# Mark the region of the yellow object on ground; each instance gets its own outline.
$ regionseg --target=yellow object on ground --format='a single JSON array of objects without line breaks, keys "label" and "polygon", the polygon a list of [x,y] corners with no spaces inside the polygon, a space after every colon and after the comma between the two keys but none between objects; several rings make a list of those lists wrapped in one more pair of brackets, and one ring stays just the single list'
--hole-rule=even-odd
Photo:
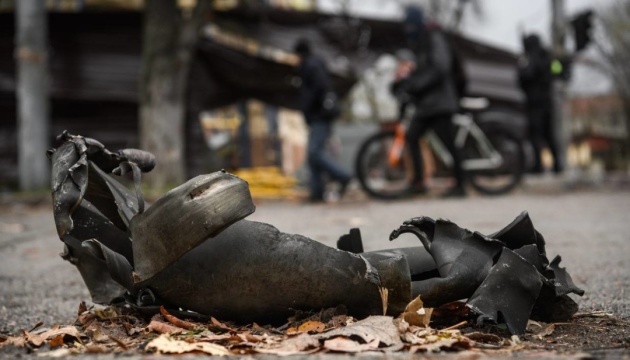
[{"label": "yellow object on ground", "polygon": [[238,176],[248,182],[251,194],[254,199],[294,199],[300,197],[300,195],[296,188],[297,186],[297,181],[294,177],[285,175],[276,167],[271,166],[269,167],[258,167],[233,171],[234,175]]}]

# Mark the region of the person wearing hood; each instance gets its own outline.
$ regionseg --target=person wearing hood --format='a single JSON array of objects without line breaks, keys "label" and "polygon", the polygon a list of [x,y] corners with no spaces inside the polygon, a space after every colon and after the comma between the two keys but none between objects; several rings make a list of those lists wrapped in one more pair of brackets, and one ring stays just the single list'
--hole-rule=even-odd
[{"label": "person wearing hood", "polygon": [[324,201],[325,185],[324,177],[326,173],[332,180],[339,182],[339,196],[342,196],[352,177],[348,171],[335,162],[327,152],[326,145],[332,133],[332,126],[335,119],[338,115],[338,105],[329,74],[323,59],[312,52],[310,44],[307,39],[300,39],[295,43],[294,52],[298,55],[299,62],[298,75],[301,81],[300,88],[300,107],[309,128],[307,155],[310,174],[310,190],[309,201],[314,202]]},{"label": "person wearing hood", "polygon": [[553,124],[551,61],[548,51],[543,47],[539,36],[535,34],[530,34],[523,39],[524,53],[519,62],[519,83],[526,96],[526,106],[529,125],[529,135],[534,151],[534,165],[531,172],[538,173],[544,172],[541,157],[541,151],[546,145],[550,149],[554,163],[553,168],[555,173],[560,173],[562,169],[558,155],[558,145],[554,137]]},{"label": "person wearing hood", "polygon": [[406,133],[406,138],[412,159],[414,171],[413,188],[415,193],[425,193],[427,189],[424,178],[423,164],[418,143],[421,136],[431,129],[442,139],[453,157],[453,168],[456,185],[445,194],[445,196],[465,196],[465,175],[461,163],[461,157],[454,144],[455,128],[452,122],[452,117],[458,110],[459,97],[453,71],[454,59],[454,53],[446,36],[436,25],[425,23],[423,11],[420,7],[410,6],[405,10],[404,31],[408,47],[415,56],[415,66],[408,67],[408,71],[396,73],[396,80],[392,85],[392,91],[398,99],[408,99],[414,106],[416,111]]}]

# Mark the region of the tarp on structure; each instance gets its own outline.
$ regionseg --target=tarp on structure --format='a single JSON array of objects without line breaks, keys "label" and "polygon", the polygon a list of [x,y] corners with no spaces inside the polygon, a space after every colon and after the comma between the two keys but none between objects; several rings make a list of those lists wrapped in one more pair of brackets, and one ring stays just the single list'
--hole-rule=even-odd
[{"label": "tarp on structure", "polygon": [[[240,11],[216,12],[212,24],[204,28],[199,45],[197,59],[221,85],[220,95],[212,93],[200,94],[197,100],[210,108],[218,101],[228,103],[236,98],[252,97],[276,105],[292,108],[297,107],[296,88],[291,84],[296,71],[292,49],[297,40],[301,38],[309,39],[315,52],[325,59],[333,76],[337,91],[342,95],[346,94],[364,71],[372,65],[378,57],[386,53],[392,53],[405,46],[400,22],[352,18],[322,14],[273,10],[265,12]],[[492,103],[519,107],[523,98],[517,83],[516,64],[518,58],[515,54],[456,35],[449,34],[453,45],[461,60],[467,77],[467,95],[488,97]]]}]

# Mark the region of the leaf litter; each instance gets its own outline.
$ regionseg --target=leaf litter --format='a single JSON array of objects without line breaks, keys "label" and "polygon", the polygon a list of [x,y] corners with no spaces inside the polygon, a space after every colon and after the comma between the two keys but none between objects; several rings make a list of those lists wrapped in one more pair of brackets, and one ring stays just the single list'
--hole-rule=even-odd
[{"label": "leaf litter", "polygon": [[[435,309],[424,308],[420,298],[415,298],[398,318],[387,316],[373,316],[360,320],[347,315],[344,306],[308,313],[298,311],[282,327],[255,324],[239,325],[211,317],[206,321],[186,319],[179,311],[177,317],[162,306],[150,319],[129,307],[87,307],[84,302],[80,304],[75,324],[46,328],[40,322],[31,329],[14,336],[0,335],[0,349],[4,347],[26,348],[39,356],[62,357],[78,354],[122,353],[185,354],[203,354],[219,356],[267,354],[281,356],[320,353],[346,353],[351,354],[371,352],[388,353],[392,352],[423,353],[450,352],[468,350],[483,352],[511,352],[524,350],[547,351],[575,351],[581,348],[570,344],[586,345],[585,341],[578,342],[579,337],[591,334],[610,335],[605,326],[612,324],[628,329],[628,322],[598,312],[579,314],[570,322],[547,324],[529,320],[527,334],[521,337],[511,336],[504,326],[476,325],[470,319],[466,320],[466,307],[459,303],[451,303]],[[618,341],[599,346],[608,348],[628,348],[627,338],[622,335]]]}]

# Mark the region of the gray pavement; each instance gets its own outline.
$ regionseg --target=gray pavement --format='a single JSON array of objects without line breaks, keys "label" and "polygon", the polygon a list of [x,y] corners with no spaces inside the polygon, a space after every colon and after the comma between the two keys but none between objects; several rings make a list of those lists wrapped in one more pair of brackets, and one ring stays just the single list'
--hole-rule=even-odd
[{"label": "gray pavement", "polygon": [[[335,204],[307,205],[294,202],[258,201],[256,211],[249,219],[270,223],[285,232],[301,234],[334,247],[338,237],[353,227],[361,228],[366,251],[395,247],[418,246],[418,242],[410,236],[388,242],[389,233],[406,219],[421,215],[449,219],[466,228],[490,234],[507,224],[522,211],[528,211],[536,227],[546,238],[549,258],[559,253],[577,285],[588,291],[585,296],[577,299],[583,311],[604,310],[626,318],[630,316],[629,296],[630,280],[630,187],[607,184],[594,188],[568,189],[565,182],[529,179],[522,188],[511,194],[500,197],[486,197],[474,194],[463,199],[416,198],[402,201],[386,202],[369,200],[355,189],[349,198]],[[14,333],[20,329],[27,329],[42,320],[46,326],[74,321],[80,300],[91,300],[76,269],[57,255],[63,246],[56,236],[50,205],[46,204],[34,207],[19,203],[13,204],[5,202],[0,205],[0,333]]]}]

